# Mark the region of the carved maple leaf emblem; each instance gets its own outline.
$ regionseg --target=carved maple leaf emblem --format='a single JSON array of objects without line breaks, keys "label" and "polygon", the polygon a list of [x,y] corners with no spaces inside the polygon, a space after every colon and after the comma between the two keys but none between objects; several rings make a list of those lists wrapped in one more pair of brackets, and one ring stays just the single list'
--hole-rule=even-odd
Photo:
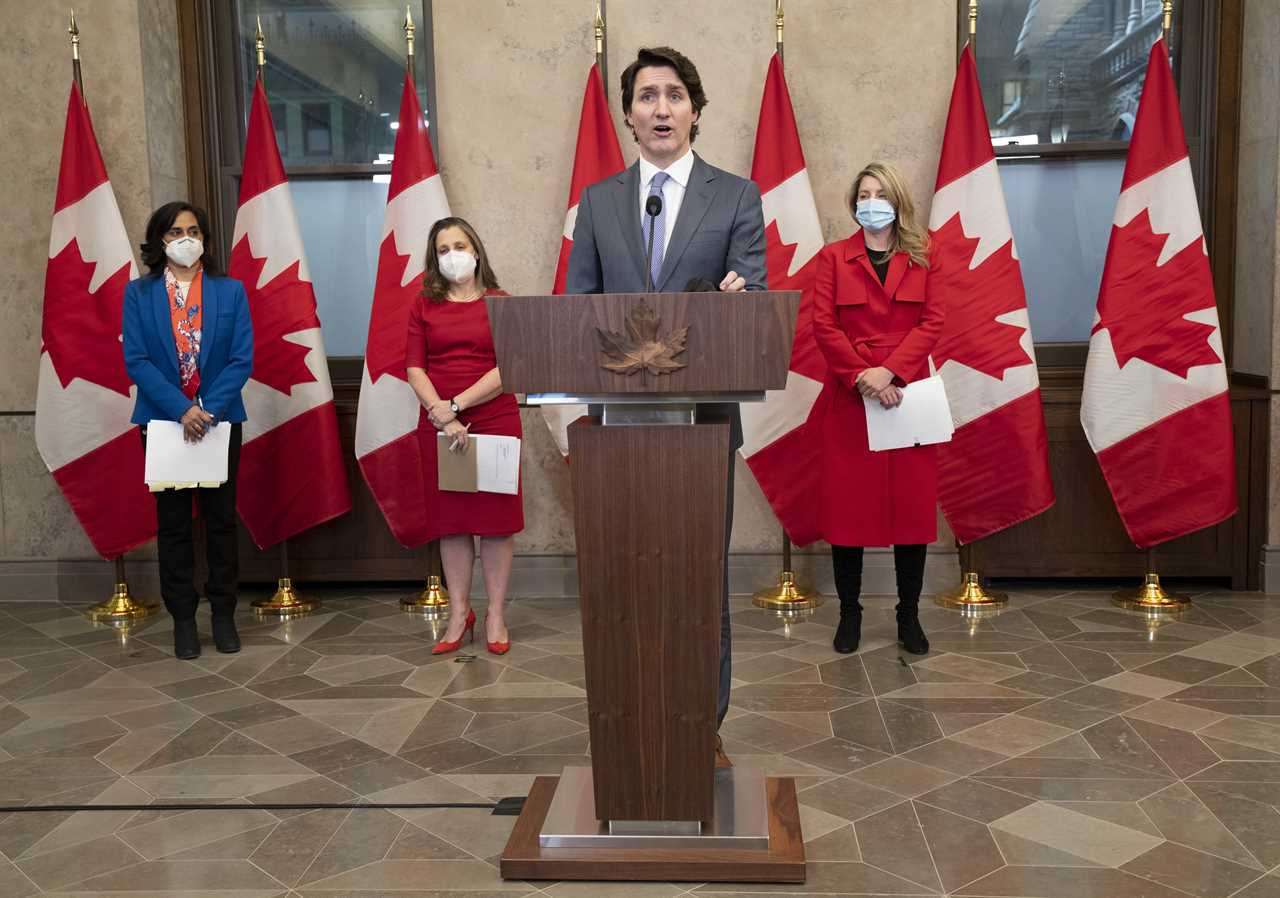
[{"label": "carved maple leaf emblem", "polygon": [[684,352],[688,326],[659,335],[660,320],[655,311],[642,298],[632,309],[627,318],[625,335],[597,327],[603,358],[601,367],[628,376],[644,370],[653,375],[669,374],[686,366],[674,357]]},{"label": "carved maple leaf emblem", "polygon": [[1002,378],[1006,369],[1031,363],[1031,359],[1019,343],[1026,328],[995,320],[999,316],[1024,308],[1026,304],[1019,263],[1012,255],[1012,241],[1008,242],[973,269],[968,268],[980,239],[965,237],[958,212],[931,234],[931,269],[929,275],[929,290],[944,299],[946,311],[944,327],[932,355],[938,367],[950,358],[994,378]]},{"label": "carved maple leaf emblem", "polygon": [[1223,362],[1209,341],[1215,329],[1212,325],[1186,319],[1186,314],[1215,307],[1212,275],[1200,240],[1194,240],[1157,270],[1155,263],[1165,245],[1166,235],[1153,233],[1148,212],[1144,210],[1125,227],[1113,227],[1097,308],[1099,319],[1093,330],[1109,329],[1118,364],[1123,367],[1135,357],[1185,378],[1190,367]]}]

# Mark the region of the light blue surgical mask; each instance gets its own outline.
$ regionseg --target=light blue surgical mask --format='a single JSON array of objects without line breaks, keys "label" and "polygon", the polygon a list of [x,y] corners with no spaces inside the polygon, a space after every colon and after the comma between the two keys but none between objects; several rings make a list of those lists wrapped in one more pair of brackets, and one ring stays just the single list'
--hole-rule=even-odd
[{"label": "light blue surgical mask", "polygon": [[896,215],[894,207],[882,197],[856,201],[855,219],[863,227],[872,231],[881,231],[887,228],[894,222]]}]

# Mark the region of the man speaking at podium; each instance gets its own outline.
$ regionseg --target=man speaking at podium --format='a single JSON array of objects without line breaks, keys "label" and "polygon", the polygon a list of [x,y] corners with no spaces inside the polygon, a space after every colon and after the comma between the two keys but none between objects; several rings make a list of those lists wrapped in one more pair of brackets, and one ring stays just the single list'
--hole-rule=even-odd
[{"label": "man speaking at podium", "polygon": [[[727,292],[767,289],[765,232],[759,189],[755,183],[710,165],[692,152],[702,110],[707,102],[696,67],[684,55],[668,47],[642,49],[621,75],[623,117],[639,146],[640,159],[623,172],[585,188],[580,197],[565,290],[566,294],[664,292],[683,292],[696,282],[708,282]],[[727,489],[725,566],[716,726],[722,722],[728,710],[731,669],[731,648],[727,563],[733,507],[733,455],[743,442],[737,406],[699,405],[698,416],[730,414],[731,440]],[[730,764],[717,737],[717,767]]]}]

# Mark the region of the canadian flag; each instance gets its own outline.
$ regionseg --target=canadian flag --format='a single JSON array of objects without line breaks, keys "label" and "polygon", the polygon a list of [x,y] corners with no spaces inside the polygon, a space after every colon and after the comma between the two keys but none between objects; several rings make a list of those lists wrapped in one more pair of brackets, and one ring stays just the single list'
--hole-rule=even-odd
[{"label": "canadian flag", "polygon": [[768,283],[771,290],[806,290],[799,312],[785,389],[766,392],[765,402],[741,404],[744,443],[740,451],[788,536],[802,546],[821,538],[812,498],[816,485],[819,444],[807,436],[804,425],[821,388],[827,366],[813,336],[811,296],[807,292],[814,273],[813,261],[824,242],[780,55],[775,53],[768,68],[757,129],[751,176],[760,189],[766,230]]},{"label": "canadian flag", "polygon": [[135,388],[126,373],[121,345],[123,296],[126,284],[138,275],[135,260],[86,107],[77,84],[71,85],[46,271],[34,434],[38,451],[99,555],[111,560],[156,535],[155,503],[144,483],[144,456],[137,428],[130,424]]},{"label": "canadian flag", "polygon": [[416,435],[420,405],[406,378],[405,359],[409,311],[421,288],[430,229],[436,221],[451,214],[428,137],[427,127],[411,77],[406,73],[403,91],[378,263],[358,409],[355,450],[360,469],[395,538],[408,548],[426,542],[427,510],[423,505],[423,468]]},{"label": "canadian flag", "polygon": [[940,445],[938,494],[941,508],[958,540],[965,545],[1049,509],[1055,499],[1048,466],[1047,439],[1025,293],[983,105],[972,47],[966,44],[959,61],[944,137],[929,225],[931,236],[929,290],[943,300],[947,318],[931,359],[946,387],[956,431],[951,442]]},{"label": "canadian flag", "polygon": [[1221,331],[1175,87],[1164,40],[1158,40],[1152,49],[1129,150],[1102,277],[1084,380],[1081,420],[1131,540],[1142,549],[1223,521],[1237,511],[1234,447]]},{"label": "canadian flag", "polygon": [[[572,238],[578,210],[579,196],[584,188],[622,170],[625,165],[615,130],[598,64],[593,64],[589,70],[583,101],[561,248],[554,279],[553,294],[564,294],[569,259],[573,243]],[[586,405],[547,405],[542,407],[544,418],[562,454],[568,456],[568,425],[586,412]]]},{"label": "canadian flag", "polygon": [[227,274],[245,286],[254,328],[254,372],[242,392],[247,412],[238,479],[237,508],[254,542],[263,549],[349,511],[351,507],[325,350],[301,236],[261,78],[255,85],[248,124],[243,175]]}]

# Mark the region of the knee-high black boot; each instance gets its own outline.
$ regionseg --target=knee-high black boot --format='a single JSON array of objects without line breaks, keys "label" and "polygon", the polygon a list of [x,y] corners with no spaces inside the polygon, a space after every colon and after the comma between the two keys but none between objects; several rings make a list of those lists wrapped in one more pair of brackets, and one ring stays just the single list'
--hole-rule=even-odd
[{"label": "knee-high black boot", "polygon": [[918,611],[919,598],[922,591],[927,548],[924,544],[894,545],[895,570],[899,600],[896,610],[899,642],[908,653],[919,655],[929,652],[929,643],[919,622]]},{"label": "knee-high black boot", "polygon": [[833,642],[833,647],[838,653],[847,654],[856,651],[860,641],[862,617],[860,598],[863,563],[863,548],[832,545],[832,558],[835,583],[840,602],[840,620]]}]

